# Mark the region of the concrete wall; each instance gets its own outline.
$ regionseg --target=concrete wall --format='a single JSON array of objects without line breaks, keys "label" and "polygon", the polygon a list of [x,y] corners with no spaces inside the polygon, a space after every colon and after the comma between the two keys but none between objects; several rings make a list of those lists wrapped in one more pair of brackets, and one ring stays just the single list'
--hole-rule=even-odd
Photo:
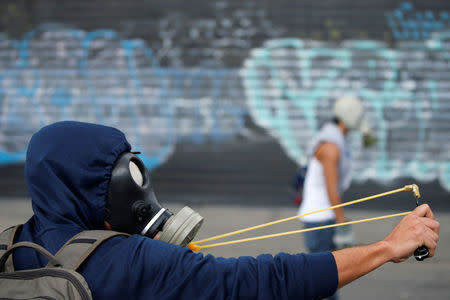
[{"label": "concrete wall", "polygon": [[[190,148],[201,149],[210,156],[221,155],[227,158],[217,164],[237,178],[243,178],[244,166],[253,171],[267,158],[271,172],[290,176],[298,164],[305,160],[305,150],[310,139],[331,115],[330,108],[335,97],[350,93],[361,97],[378,144],[366,152],[362,150],[360,133],[351,134],[357,181],[371,180],[387,186],[394,180],[407,177],[422,182],[436,181],[445,190],[450,190],[450,100],[448,82],[450,78],[450,5],[448,1],[250,1],[48,1],[8,1],[0,3],[0,74],[0,164],[23,163],[27,144],[31,134],[46,124],[65,119],[71,119],[105,124],[121,128],[150,168],[170,168],[166,173],[181,171],[186,176],[209,167],[201,155],[193,156],[195,161],[189,167],[173,154],[183,156]],[[259,160],[248,158],[257,152]],[[276,182],[276,175],[264,180]],[[241,153],[235,146],[246,145]],[[282,155],[283,164],[273,155]],[[250,172],[248,177],[259,175]]]}]

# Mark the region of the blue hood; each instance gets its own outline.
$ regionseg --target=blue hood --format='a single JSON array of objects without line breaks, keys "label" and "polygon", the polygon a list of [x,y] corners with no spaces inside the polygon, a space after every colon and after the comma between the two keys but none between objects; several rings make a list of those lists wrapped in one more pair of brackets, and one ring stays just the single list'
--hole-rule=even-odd
[{"label": "blue hood", "polygon": [[115,128],[93,124],[69,121],[65,121],[52,124],[43,128],[32,136],[28,149],[25,166],[25,174],[28,190],[31,197],[34,215],[29,222],[33,222],[33,235],[41,238],[44,243],[50,239],[56,239],[51,244],[51,252],[56,251],[65,241],[78,232],[89,229],[103,229],[105,214],[105,204],[108,185],[113,164],[120,154],[131,149],[123,133]]},{"label": "blue hood", "polygon": [[[109,239],[99,246],[78,270],[86,280],[94,299],[290,299],[298,298],[317,299],[333,294],[336,289],[338,281],[336,265],[332,253],[287,255],[282,253],[275,257],[266,254],[257,258],[247,257],[224,259],[192,252],[188,249],[151,239],[141,235],[134,235],[128,238],[122,236]],[[36,242],[54,254],[72,236],[86,229],[103,229],[106,195],[112,166],[120,154],[131,149],[122,132],[109,127],[75,122],[61,122],[43,128],[33,136],[29,145],[25,170],[29,192],[32,198],[34,215],[23,227],[16,240]],[[15,270],[25,270],[43,267],[47,264],[47,259],[32,249],[20,248],[13,255]]]}]

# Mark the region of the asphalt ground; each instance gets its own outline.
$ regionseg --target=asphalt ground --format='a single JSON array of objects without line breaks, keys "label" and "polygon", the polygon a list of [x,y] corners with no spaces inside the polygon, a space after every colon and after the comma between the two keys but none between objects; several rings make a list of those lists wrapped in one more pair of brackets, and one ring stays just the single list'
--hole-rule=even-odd
[{"label": "asphalt ground", "polygon": [[[339,291],[341,299],[439,299],[450,299],[450,213],[445,211],[435,211],[436,218],[441,222],[440,239],[435,257],[418,263],[413,257],[400,264],[388,263],[371,273],[350,284]],[[189,204],[192,208],[199,212],[205,219],[204,223],[197,236],[200,239],[292,216],[296,214],[295,207],[255,205],[251,206],[212,204]],[[243,255],[254,256],[264,253],[276,254],[280,252],[295,253],[304,252],[303,235],[295,235],[201,250],[205,254],[211,254],[215,256],[234,257]],[[30,200],[24,198],[0,198],[0,229],[26,221],[32,213]],[[383,220],[353,225],[355,240],[358,244],[368,244],[379,240],[386,236],[401,218]],[[288,222],[236,236],[240,238],[299,229],[303,227],[298,220]],[[400,212],[396,210],[361,209],[357,208],[346,211],[347,217],[353,220]],[[182,205],[173,203],[166,206],[175,212],[181,209]]]}]

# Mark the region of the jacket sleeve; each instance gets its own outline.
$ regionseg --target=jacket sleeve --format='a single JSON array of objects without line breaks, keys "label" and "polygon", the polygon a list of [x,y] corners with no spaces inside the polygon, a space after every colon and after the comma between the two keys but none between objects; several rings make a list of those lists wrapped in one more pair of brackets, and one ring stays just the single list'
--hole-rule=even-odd
[{"label": "jacket sleeve", "polygon": [[[336,291],[338,282],[337,267],[333,256],[330,252],[315,254],[300,254],[292,255],[281,253],[275,256],[267,255],[261,255],[256,258],[250,257],[228,258],[216,258],[210,255],[205,256],[200,253],[194,253],[189,250],[157,241],[147,240],[141,246],[142,266],[142,276],[149,278],[140,282],[145,286],[143,293],[149,293],[157,298],[162,299],[169,294],[171,299],[320,299],[328,297]],[[136,285],[136,289],[142,289],[142,286]],[[149,286],[154,286],[150,290]]]},{"label": "jacket sleeve", "polygon": [[[94,285],[99,285],[98,289],[93,286],[93,296],[100,296],[97,292],[118,296],[122,295],[130,299],[323,299],[335,293],[338,282],[337,268],[333,255],[328,252],[313,254],[299,254],[293,255],[282,253],[275,256],[266,254],[256,257],[222,258],[193,252],[187,249],[161,242],[138,236],[133,236],[113,247],[116,248],[104,254],[103,271],[110,265],[112,269],[104,275],[110,277],[107,291],[105,287],[105,278],[99,282],[99,271],[94,276]],[[115,259],[106,259],[111,254],[118,257]],[[112,266],[111,260],[117,262]]]}]

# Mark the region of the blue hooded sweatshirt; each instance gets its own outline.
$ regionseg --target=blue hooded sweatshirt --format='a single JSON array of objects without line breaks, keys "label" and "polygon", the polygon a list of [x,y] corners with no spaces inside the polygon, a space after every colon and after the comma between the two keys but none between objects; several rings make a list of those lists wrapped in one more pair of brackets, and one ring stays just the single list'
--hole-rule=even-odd
[{"label": "blue hooded sweatshirt", "polygon": [[[120,236],[110,239],[97,248],[78,270],[85,278],[95,299],[321,299],[335,293],[338,281],[336,264],[332,253],[290,255],[283,253],[274,256],[266,254],[257,257],[221,258],[194,252],[188,249],[138,235],[128,237]],[[131,149],[123,133],[115,128],[86,123],[65,121],[46,126],[33,135],[28,148],[25,169],[25,174],[34,214],[16,236],[15,242],[30,241],[41,245],[54,254],[72,236],[84,230],[104,229],[106,195],[112,167],[120,154]],[[46,258],[30,249],[18,249],[13,256],[15,269],[20,270],[43,267],[47,262]]]}]

